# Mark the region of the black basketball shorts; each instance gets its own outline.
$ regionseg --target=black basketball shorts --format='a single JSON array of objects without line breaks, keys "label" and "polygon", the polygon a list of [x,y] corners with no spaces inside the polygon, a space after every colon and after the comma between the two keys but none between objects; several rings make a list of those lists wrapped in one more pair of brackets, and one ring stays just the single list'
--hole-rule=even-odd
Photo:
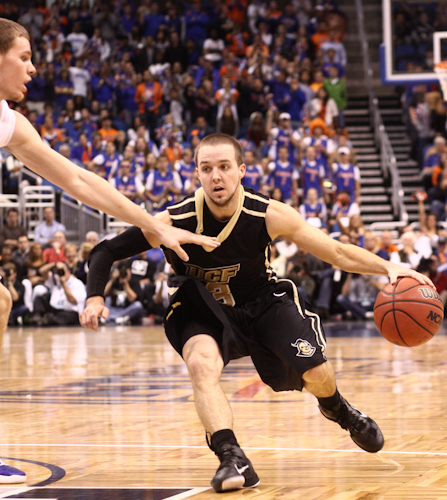
[{"label": "black basketball shorts", "polygon": [[287,280],[280,280],[267,289],[255,300],[247,302],[241,306],[231,307],[218,304],[202,283],[191,278],[184,278],[177,290],[165,315],[164,324],[168,339],[180,355],[188,339],[199,334],[207,334],[213,337],[219,346],[225,366],[231,360],[246,356],[250,356],[262,380],[275,391],[302,390],[303,385],[302,376],[308,370],[321,364],[326,361],[325,354],[326,341],[320,318],[304,300],[300,297],[294,284]]}]

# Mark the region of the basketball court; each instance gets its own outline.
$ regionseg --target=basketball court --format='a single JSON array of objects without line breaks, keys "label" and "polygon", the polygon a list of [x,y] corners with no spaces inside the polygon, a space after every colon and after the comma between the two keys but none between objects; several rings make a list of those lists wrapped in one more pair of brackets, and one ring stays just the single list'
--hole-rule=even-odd
[{"label": "basketball court", "polygon": [[[193,498],[199,500],[219,497],[208,485],[218,465],[217,457],[206,447],[204,432],[194,409],[192,390],[184,364],[168,343],[161,327],[105,327],[96,333],[78,328],[8,329],[1,364],[0,452],[3,459],[28,473],[27,487],[13,486],[0,488],[0,498],[150,500]],[[369,454],[358,449],[345,431],[321,416],[314,397],[308,393],[275,393],[261,382],[248,358],[230,363],[223,374],[223,386],[234,410],[236,436],[254,464],[261,480],[258,488],[223,494],[229,498],[334,500],[373,499],[447,499],[447,431],[445,390],[447,373],[445,326],[428,344],[413,349],[394,346],[378,335],[375,323],[371,322],[327,323],[328,353],[336,371],[340,391],[351,402],[379,422],[386,439],[384,450],[377,454]]]}]

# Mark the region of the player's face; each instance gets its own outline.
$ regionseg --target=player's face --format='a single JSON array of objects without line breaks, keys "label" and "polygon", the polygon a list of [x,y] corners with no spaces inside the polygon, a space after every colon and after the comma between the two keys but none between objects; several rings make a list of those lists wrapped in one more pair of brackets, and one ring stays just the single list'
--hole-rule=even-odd
[{"label": "player's face", "polygon": [[0,55],[0,98],[11,100],[18,102],[23,99],[27,90],[25,84],[31,81],[31,75],[36,72],[35,68],[31,61],[31,50],[29,41],[23,37],[16,37],[11,48],[6,54]]},{"label": "player's face", "polygon": [[235,196],[236,191],[239,187],[242,178],[245,173],[245,164],[237,165],[234,148],[231,144],[220,144],[213,146],[204,146],[200,148],[198,159],[197,174],[205,193],[210,201],[218,208],[232,207],[232,202],[236,203]]}]

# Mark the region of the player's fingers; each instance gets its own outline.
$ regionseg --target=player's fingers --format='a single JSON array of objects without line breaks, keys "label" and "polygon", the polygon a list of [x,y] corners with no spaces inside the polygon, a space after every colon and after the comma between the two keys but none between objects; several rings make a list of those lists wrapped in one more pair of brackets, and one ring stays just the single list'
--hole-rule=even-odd
[{"label": "player's fingers", "polygon": [[107,319],[109,315],[109,309],[106,307],[104,307],[102,311],[101,316],[102,318]]},{"label": "player's fingers", "polygon": [[179,245],[175,245],[177,246],[172,246],[171,249],[175,251],[175,252],[183,261],[187,262],[189,259],[189,257],[185,250]]}]

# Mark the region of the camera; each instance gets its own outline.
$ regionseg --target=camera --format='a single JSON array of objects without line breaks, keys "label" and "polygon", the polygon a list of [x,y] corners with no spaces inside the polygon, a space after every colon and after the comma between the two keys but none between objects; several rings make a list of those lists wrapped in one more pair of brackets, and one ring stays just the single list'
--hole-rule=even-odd
[{"label": "camera", "polygon": [[9,268],[3,270],[3,274],[4,278],[5,278],[9,279],[11,275],[11,269],[7,269]]},{"label": "camera", "polygon": [[121,278],[127,278],[127,267],[123,266],[121,268],[120,266],[119,273],[120,273],[119,276]]},{"label": "camera", "polygon": [[53,274],[57,275],[61,277],[65,275],[65,269],[63,268],[59,268],[56,266],[54,266],[53,269]]}]

